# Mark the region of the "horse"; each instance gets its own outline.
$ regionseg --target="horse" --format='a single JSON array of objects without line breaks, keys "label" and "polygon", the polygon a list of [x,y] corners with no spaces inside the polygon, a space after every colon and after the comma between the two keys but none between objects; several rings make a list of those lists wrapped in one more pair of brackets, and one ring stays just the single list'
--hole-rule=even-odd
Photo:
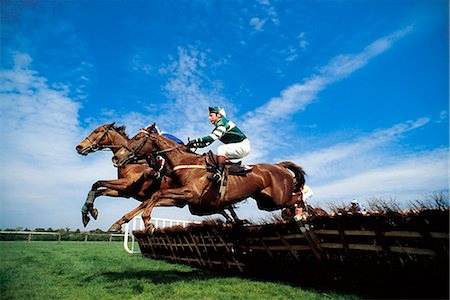
[{"label": "horse", "polygon": [[[134,163],[118,168],[118,179],[114,180],[100,180],[94,183],[82,208],[82,220],[85,228],[90,220],[88,213],[96,220],[98,216],[98,211],[94,206],[95,199],[100,196],[121,197],[128,198],[132,197],[137,200],[143,202],[159,189],[159,184],[156,179],[157,171],[149,166],[147,163]],[[114,153],[122,146],[126,144],[129,139],[125,131],[125,126],[116,127],[114,123],[102,125],[97,128],[76,146],[76,151],[81,155],[85,156],[100,150],[109,149]],[[138,208],[126,214],[127,218],[132,218],[138,214],[142,209]],[[114,231],[116,226],[110,228]]]},{"label": "horse", "polygon": [[[149,164],[149,160],[142,160],[136,163],[132,163],[118,168],[118,180],[100,180],[94,183],[82,208],[82,221],[85,227],[86,227],[90,220],[88,213],[96,220],[98,216],[98,211],[94,206],[94,202],[97,197],[103,196],[133,198],[143,203],[153,195],[160,188],[161,184],[166,187],[170,187],[172,183],[170,178],[161,174],[162,170],[162,166],[157,164],[154,160]],[[76,151],[81,155],[85,156],[100,150],[108,149],[115,153],[121,146],[126,145],[129,139],[125,131],[125,126],[116,127],[114,123],[102,125],[97,128],[76,146]],[[126,214],[112,225],[108,231],[114,232],[120,231],[123,224],[131,220],[145,208],[145,204],[141,204],[136,208]],[[238,219],[231,206],[229,209],[233,219],[229,217],[224,211],[219,212],[229,222]]]},{"label": "horse", "polygon": [[256,201],[258,208],[267,211],[272,211],[293,206],[303,200],[301,190],[305,182],[305,173],[301,167],[291,162],[282,162],[275,164],[254,164],[251,171],[244,176],[228,176],[225,195],[218,197],[219,188],[207,178],[208,172],[206,168],[204,156],[192,152],[187,146],[177,144],[170,140],[154,133],[153,129],[156,123],[143,129],[128,141],[127,147],[120,148],[112,158],[115,167],[122,167],[137,157],[153,157],[157,155],[163,155],[175,174],[173,175],[179,183],[179,187],[162,188],[153,195],[149,200],[142,216],[146,230],[153,231],[153,226],[150,222],[152,209],[156,206],[179,206],[187,203],[192,214],[210,214],[248,198],[252,198]]}]

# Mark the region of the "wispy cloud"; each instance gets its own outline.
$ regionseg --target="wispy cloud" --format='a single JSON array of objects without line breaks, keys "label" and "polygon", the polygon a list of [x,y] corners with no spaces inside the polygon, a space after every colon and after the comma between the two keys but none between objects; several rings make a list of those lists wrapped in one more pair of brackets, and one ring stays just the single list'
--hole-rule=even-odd
[{"label": "wispy cloud", "polygon": [[336,177],[349,176],[354,173],[363,171],[370,168],[377,167],[381,164],[391,164],[394,160],[402,158],[395,155],[401,155],[398,153],[393,154],[389,152],[391,147],[403,138],[405,134],[426,125],[431,121],[427,118],[422,118],[415,121],[409,121],[395,125],[387,129],[377,130],[371,133],[365,135],[361,135],[354,139],[327,147],[318,149],[312,152],[306,153],[300,153],[290,158],[301,163],[308,171],[310,177],[322,180],[334,180]]},{"label": "wispy cloud", "polygon": [[[79,103],[68,96],[70,94],[67,87],[57,88],[58,84],[51,84],[31,68],[32,59],[28,54],[16,53],[14,67],[0,71],[0,83],[1,137],[4,142],[0,150],[3,166],[0,176],[1,192],[0,226],[47,226],[57,228],[64,227],[77,228],[81,227],[80,208],[92,183],[99,179],[113,179],[117,176],[107,153],[101,153],[92,157],[79,157],[73,148],[86,136],[78,121]],[[104,223],[91,224],[91,226],[105,227],[112,223],[126,208],[118,209],[118,201],[104,207],[101,200],[99,205]]]},{"label": "wispy cloud", "polygon": [[[252,141],[258,149],[268,149],[268,143],[272,144],[278,138],[266,127],[271,127],[283,121],[289,120],[291,116],[303,110],[315,100],[320,92],[332,84],[349,76],[366,65],[371,59],[379,55],[388,49],[397,41],[413,29],[408,27],[392,34],[379,39],[367,46],[362,52],[354,54],[340,55],[333,58],[327,65],[320,67],[318,73],[304,80],[304,83],[297,83],[290,86],[281,91],[280,96],[273,98],[262,106],[247,114],[244,119],[245,121],[244,127],[246,131],[252,133]],[[263,159],[268,152],[260,151],[257,155],[253,155],[252,159]]]},{"label": "wispy cloud", "polygon": [[377,198],[381,196],[393,197],[405,205],[405,201],[422,200],[421,196],[427,191],[448,190],[448,149],[436,149],[431,151],[419,152],[408,154],[403,157],[397,153],[393,153],[389,155],[381,153],[377,155],[372,156],[362,153],[363,157],[377,161],[376,166],[368,167],[374,163],[370,162],[365,168],[357,168],[355,161],[350,160],[348,165],[340,166],[346,169],[347,176],[340,176],[343,172],[336,168],[334,169],[335,179],[317,183],[314,187],[315,195],[315,199],[318,203],[323,204],[339,201],[348,201],[354,198],[358,198],[363,201],[372,198]]},{"label": "wispy cloud", "polygon": [[259,6],[256,7],[259,11],[258,15],[253,17],[249,20],[249,25],[251,25],[253,29],[253,33],[258,32],[263,32],[264,30],[264,26],[269,22],[275,25],[279,25],[280,21],[278,15],[278,14],[274,6],[270,4],[270,2],[266,0],[261,0],[263,1],[258,1]]},{"label": "wispy cloud", "polygon": [[[396,199],[400,205],[407,205],[409,201],[422,200],[425,194],[441,190],[448,190],[449,174],[448,148],[439,148],[428,150],[422,150],[406,149],[402,147],[403,140],[410,134],[434,123],[429,118],[420,118],[391,126],[386,129],[381,129],[361,135],[351,140],[325,147],[318,147],[313,151],[302,151],[290,156],[276,157],[276,161],[289,160],[301,165],[307,172],[306,182],[314,190],[314,197],[310,200],[311,204],[325,208],[330,203],[347,203],[355,198],[363,202],[372,198],[386,197]],[[256,208],[252,205],[245,205],[237,212],[253,215]]]},{"label": "wispy cloud", "polygon": [[250,19],[249,24],[253,27],[254,31],[262,31],[265,23],[266,23],[266,21],[265,19],[261,19],[257,17],[254,17]]},{"label": "wispy cloud", "polygon": [[[193,137],[210,131],[211,129],[207,122],[207,107],[213,105],[220,105],[227,106],[228,102],[221,94],[222,87],[220,81],[210,80],[204,71],[214,63],[209,61],[206,53],[199,50],[192,46],[187,47],[178,47],[177,56],[172,58],[170,63],[160,70],[161,74],[167,76],[167,82],[164,87],[163,90],[169,100],[164,107],[158,107],[158,114],[159,122],[165,125],[167,130],[171,130],[178,135],[182,137],[188,136]],[[183,116],[182,125],[180,123],[180,119],[173,116]]]},{"label": "wispy cloud", "polygon": [[[2,63],[7,66],[16,52],[27,53],[35,59],[34,65],[48,79],[68,87],[72,98],[81,100],[86,98],[88,88],[96,79],[96,70],[92,63],[92,59],[85,42],[81,38],[74,25],[64,14],[68,11],[61,10],[57,15],[52,10],[52,4],[40,2],[35,4],[39,13],[32,13],[27,4],[21,3],[9,3],[2,6],[2,13],[11,18],[6,18],[2,24]],[[52,46],[56,40],[61,47]]]}]

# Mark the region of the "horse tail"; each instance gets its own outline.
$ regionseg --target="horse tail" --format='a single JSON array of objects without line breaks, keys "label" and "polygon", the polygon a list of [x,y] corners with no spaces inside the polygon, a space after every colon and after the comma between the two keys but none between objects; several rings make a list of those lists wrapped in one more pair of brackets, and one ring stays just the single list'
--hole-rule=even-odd
[{"label": "horse tail", "polygon": [[294,173],[294,188],[293,192],[295,193],[301,191],[305,183],[305,176],[306,174],[303,169],[299,166],[292,162],[286,161],[277,164],[289,170]]}]

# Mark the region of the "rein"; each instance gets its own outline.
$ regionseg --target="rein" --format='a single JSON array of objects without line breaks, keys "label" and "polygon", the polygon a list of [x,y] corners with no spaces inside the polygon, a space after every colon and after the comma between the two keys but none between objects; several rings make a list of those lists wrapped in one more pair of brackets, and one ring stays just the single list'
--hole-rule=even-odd
[{"label": "rein", "polygon": [[146,136],[145,140],[134,149],[129,149],[125,147],[128,151],[132,152],[134,157],[149,157],[153,156],[155,157],[165,153],[167,153],[177,149],[185,145],[178,145],[167,149],[161,150],[152,151],[151,153],[147,154],[139,154],[139,152],[144,146],[146,144],[150,137],[150,133],[148,131],[144,130],[140,130],[140,132],[145,134]]},{"label": "rein", "polygon": [[[141,154],[139,156],[139,151],[142,149],[149,139],[150,138],[150,134],[148,131],[144,130],[140,130],[140,132],[144,133],[146,135],[146,139],[134,149],[128,149],[127,147],[123,146],[125,148],[133,154],[132,157],[136,159],[140,158],[161,157],[161,154],[164,154],[175,150],[185,145],[179,145],[171,147],[167,149],[153,151],[150,153],[145,155]],[[206,165],[180,165],[172,168],[172,171],[175,171],[183,169],[206,169]],[[162,163],[165,164],[165,158]]]}]

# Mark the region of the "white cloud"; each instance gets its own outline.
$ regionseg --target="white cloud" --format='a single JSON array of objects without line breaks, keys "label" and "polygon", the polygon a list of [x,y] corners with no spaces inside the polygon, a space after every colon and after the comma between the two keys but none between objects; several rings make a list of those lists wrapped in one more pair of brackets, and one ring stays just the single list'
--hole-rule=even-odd
[{"label": "white cloud", "polygon": [[[81,157],[76,154],[75,147],[85,136],[85,132],[80,126],[78,119],[79,103],[69,98],[67,89],[57,89],[30,67],[32,60],[29,55],[17,53],[15,57],[15,68],[2,70],[0,74],[0,83],[1,137],[4,142],[0,150],[3,166],[0,174],[1,192],[1,209],[0,226],[49,227],[57,228],[64,227],[81,228],[81,218],[80,209],[92,184],[99,179],[117,179],[116,171],[110,160],[111,154],[101,153],[91,157]],[[107,228],[124,213],[136,205],[135,201],[129,201],[126,205],[122,199],[105,201],[102,199],[97,201],[101,216],[100,221],[92,222],[89,228]]]},{"label": "white cloud", "polygon": [[386,163],[390,162],[387,157],[382,159],[376,156],[385,151],[387,147],[401,139],[405,133],[412,131],[429,123],[429,119],[425,118],[421,118],[415,121],[409,121],[396,125],[384,130],[378,130],[367,135],[362,135],[352,141],[348,141],[337,144],[321,149],[316,150],[310,153],[302,153],[292,158],[295,161],[300,161],[307,169],[310,176],[325,179],[329,179],[336,176],[346,176],[352,173],[367,169],[373,164]]},{"label": "white cloud", "polygon": [[307,182],[313,189],[315,194],[313,202],[322,205],[332,202],[346,201],[356,198],[362,200],[383,195],[396,198],[401,201],[422,199],[423,193],[448,189],[448,149],[439,148],[427,151],[412,151],[403,149],[400,143],[407,133],[413,134],[415,130],[430,124],[431,120],[427,118],[397,124],[387,129],[377,130],[371,133],[357,137],[356,139],[309,152],[297,154],[288,158],[302,166],[308,174]]},{"label": "white cloud", "polygon": [[252,25],[254,30],[257,31],[262,31],[265,23],[266,23],[266,21],[265,19],[261,19],[257,17],[254,17],[250,19],[249,24]]},{"label": "white cloud", "polygon": [[258,16],[252,17],[249,21],[249,25],[251,25],[253,29],[253,33],[258,32],[263,32],[266,25],[269,22],[277,26],[280,22],[277,11],[276,11],[275,7],[271,5],[269,1],[263,0],[265,1],[259,1],[259,6],[255,7],[259,10]]},{"label": "white cloud", "polygon": [[371,168],[369,167],[359,171],[352,169],[353,165],[351,161],[344,167],[348,169],[349,176],[339,177],[340,170],[336,171],[336,178],[327,182],[317,184],[314,188],[315,196],[316,200],[323,204],[330,202],[335,202],[341,200],[350,200],[353,198],[358,198],[364,200],[385,195],[392,197],[403,203],[407,201],[423,200],[423,193],[441,190],[448,190],[448,149],[436,149],[431,151],[415,153],[402,157],[394,153],[390,156],[382,153],[378,153],[379,156],[369,157],[363,154],[368,159],[373,159],[378,161],[377,166]]},{"label": "white cloud", "polygon": [[167,96],[170,100],[162,107],[158,107],[158,122],[163,125],[162,130],[169,131],[181,137],[189,137],[194,138],[200,135],[206,135],[212,130],[211,126],[208,122],[208,106],[219,105],[226,107],[230,107],[229,113],[233,111],[230,104],[221,94],[221,83],[217,81],[209,80],[203,71],[215,62],[209,63],[206,53],[198,50],[193,46],[185,48],[181,47],[178,48],[177,57],[172,59],[171,63],[161,70],[161,73],[168,75],[168,80],[164,88]]},{"label": "white cloud", "polygon": [[[274,128],[281,125],[283,121],[289,120],[291,116],[303,110],[315,100],[320,92],[332,84],[349,76],[356,71],[363,67],[373,58],[387,50],[398,40],[410,31],[412,27],[408,27],[392,34],[379,39],[367,46],[362,52],[349,55],[339,55],[335,57],[326,65],[320,68],[318,73],[310,77],[305,79],[303,83],[295,83],[281,91],[280,96],[270,99],[267,103],[247,114],[244,118],[245,121],[243,127],[247,132],[251,133],[251,142],[259,149],[270,149],[269,145],[273,145],[275,141],[279,141],[278,136],[266,128]],[[265,159],[268,154],[267,150],[261,150],[257,155],[253,153],[251,158],[255,160]]]}]

